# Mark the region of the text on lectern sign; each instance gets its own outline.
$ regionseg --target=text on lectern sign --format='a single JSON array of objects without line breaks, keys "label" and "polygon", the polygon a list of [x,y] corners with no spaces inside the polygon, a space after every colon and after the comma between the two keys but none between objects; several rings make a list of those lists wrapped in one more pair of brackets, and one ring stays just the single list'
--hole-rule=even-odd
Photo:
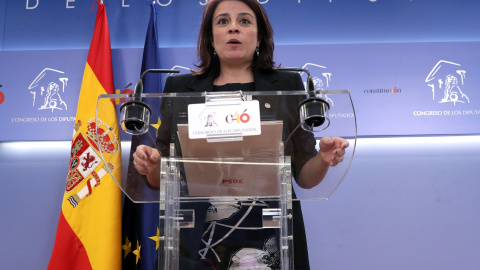
[{"label": "text on lectern sign", "polygon": [[225,136],[238,134],[240,136],[261,135],[259,102],[256,100],[231,103],[224,103],[212,105],[210,104],[190,104],[188,107],[188,118],[189,136],[191,139],[204,138],[211,136]]}]

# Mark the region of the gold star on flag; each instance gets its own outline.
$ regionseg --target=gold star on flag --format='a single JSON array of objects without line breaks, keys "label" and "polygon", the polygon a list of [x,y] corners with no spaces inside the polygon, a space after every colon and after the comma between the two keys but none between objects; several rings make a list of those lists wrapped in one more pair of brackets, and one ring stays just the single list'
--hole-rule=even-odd
[{"label": "gold star on flag", "polygon": [[126,244],[122,245],[122,249],[125,251],[124,258],[125,260],[125,258],[131,251],[131,243],[128,238],[127,236],[125,242],[125,243]]},{"label": "gold star on flag", "polygon": [[156,250],[158,250],[159,246],[159,229],[157,226],[157,231],[156,236],[152,236],[148,238],[156,242]]},{"label": "gold star on flag", "polygon": [[161,120],[160,117],[158,117],[157,122],[157,124],[151,124],[151,126],[158,130],[161,124]]},{"label": "gold star on flag", "polygon": [[132,252],[132,253],[136,255],[136,263],[137,265],[140,258],[140,253],[141,245],[140,247],[139,243],[137,239],[137,249]]}]

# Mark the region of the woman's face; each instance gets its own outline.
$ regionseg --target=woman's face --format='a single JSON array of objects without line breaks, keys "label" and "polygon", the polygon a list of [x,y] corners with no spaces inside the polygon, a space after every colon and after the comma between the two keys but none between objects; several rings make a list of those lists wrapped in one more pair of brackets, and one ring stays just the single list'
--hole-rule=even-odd
[{"label": "woman's face", "polygon": [[217,7],[213,15],[213,23],[212,27],[213,37],[212,44],[222,64],[234,65],[251,64],[255,50],[259,46],[257,20],[253,11],[245,4],[239,1],[222,1]]}]

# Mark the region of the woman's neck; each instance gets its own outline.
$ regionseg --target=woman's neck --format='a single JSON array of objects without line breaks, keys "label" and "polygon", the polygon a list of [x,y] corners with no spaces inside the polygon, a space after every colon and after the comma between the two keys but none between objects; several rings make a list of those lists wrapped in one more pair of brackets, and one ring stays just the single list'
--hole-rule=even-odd
[{"label": "woman's neck", "polygon": [[236,68],[222,67],[221,70],[220,74],[214,81],[214,85],[224,85],[230,83],[250,83],[254,81],[253,73],[251,69],[249,68]]}]

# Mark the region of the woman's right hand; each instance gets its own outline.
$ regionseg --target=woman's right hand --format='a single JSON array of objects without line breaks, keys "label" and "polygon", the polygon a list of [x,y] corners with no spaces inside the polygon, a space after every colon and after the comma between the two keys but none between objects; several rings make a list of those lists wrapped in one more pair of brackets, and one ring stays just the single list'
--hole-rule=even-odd
[{"label": "woman's right hand", "polygon": [[138,145],[135,152],[133,155],[133,164],[136,170],[142,175],[147,176],[148,181],[151,186],[155,187],[159,187],[160,171],[160,160],[161,156],[158,150],[154,148],[144,145]]}]

